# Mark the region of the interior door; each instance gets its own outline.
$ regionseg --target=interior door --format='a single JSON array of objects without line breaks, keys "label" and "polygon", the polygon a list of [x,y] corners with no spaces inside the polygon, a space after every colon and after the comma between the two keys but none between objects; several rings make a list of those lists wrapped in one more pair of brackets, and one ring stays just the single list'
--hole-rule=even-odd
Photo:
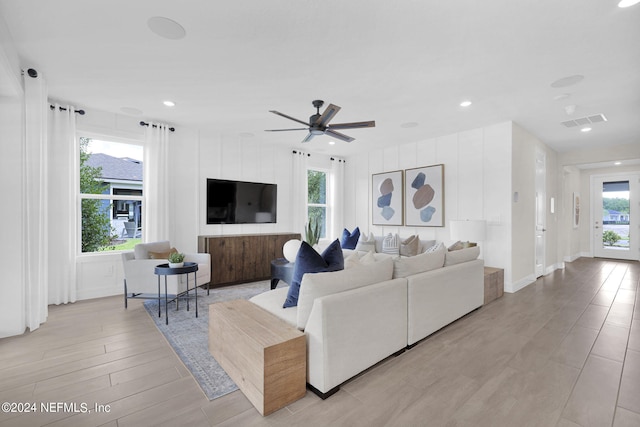
[{"label": "interior door", "polygon": [[613,176],[597,176],[592,179],[592,229],[594,256],[599,257],[617,259],[638,260],[640,255],[638,233],[640,199],[638,191],[640,175],[617,175]]},{"label": "interior door", "polygon": [[535,276],[539,277],[545,274],[545,242],[546,220],[546,157],[545,153],[541,151],[537,151],[536,156],[536,169],[535,186],[536,190],[535,211]]}]

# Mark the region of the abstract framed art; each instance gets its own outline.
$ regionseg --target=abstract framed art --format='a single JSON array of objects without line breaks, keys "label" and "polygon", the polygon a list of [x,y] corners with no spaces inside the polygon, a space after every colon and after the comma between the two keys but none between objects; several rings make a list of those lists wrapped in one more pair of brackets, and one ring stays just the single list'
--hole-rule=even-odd
[{"label": "abstract framed art", "polygon": [[405,199],[405,226],[420,226],[443,227],[444,225],[444,164],[440,164],[404,170],[406,183],[404,201]]},{"label": "abstract framed art", "polygon": [[403,171],[397,171],[381,173],[372,175],[372,221],[373,225],[403,225]]}]

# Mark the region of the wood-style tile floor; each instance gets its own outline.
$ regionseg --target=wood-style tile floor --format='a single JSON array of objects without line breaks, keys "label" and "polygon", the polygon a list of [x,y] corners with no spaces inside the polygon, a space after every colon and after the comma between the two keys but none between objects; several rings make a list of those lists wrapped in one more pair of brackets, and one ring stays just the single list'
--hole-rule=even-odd
[{"label": "wood-style tile floor", "polygon": [[[239,391],[209,402],[138,301],[132,301],[126,311],[119,296],[50,307],[49,320],[35,332],[0,340],[0,402],[37,403],[37,413],[0,413],[0,426],[271,426],[640,426],[640,303],[638,291],[640,263],[582,258],[514,294],[508,294],[441,330],[398,357],[388,359],[343,385],[339,392],[324,402],[308,391],[306,397],[263,419]],[[41,413],[41,402],[58,412]],[[73,406],[57,406],[65,402]]]}]

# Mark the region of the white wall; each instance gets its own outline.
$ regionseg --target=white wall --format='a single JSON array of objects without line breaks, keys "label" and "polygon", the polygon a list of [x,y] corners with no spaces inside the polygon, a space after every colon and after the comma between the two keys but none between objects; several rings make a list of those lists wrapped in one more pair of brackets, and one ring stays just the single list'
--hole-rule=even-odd
[{"label": "white wall", "polygon": [[0,211],[0,222],[3,226],[0,250],[0,269],[3,273],[0,282],[0,338],[23,333],[25,329],[25,325],[23,259],[23,227],[22,220],[25,215],[22,193],[22,177],[23,173],[22,150],[24,146],[22,131],[22,104],[20,99],[9,99],[0,97],[0,127],[2,134],[0,141],[0,145],[2,152],[0,156],[0,198],[3,202],[3,207]]},{"label": "white wall", "polygon": [[559,236],[559,242],[558,249],[560,254],[562,254],[564,261],[571,262],[584,255],[581,251],[581,239],[580,228],[573,228],[573,194],[578,193],[582,200],[581,187],[581,172],[576,166],[562,166],[562,199],[560,215]]},{"label": "white wall", "polygon": [[[345,227],[351,229],[358,225],[363,232],[372,232],[377,235],[396,233],[403,237],[418,233],[421,239],[433,239],[450,243],[448,222],[453,219],[487,219],[487,240],[480,243],[486,265],[505,269],[505,285],[511,281],[511,198],[511,155],[512,123],[506,122],[500,124],[393,147],[371,151],[347,158],[345,174]],[[426,166],[435,164],[445,164],[445,227],[373,226],[371,216],[371,174]]]},{"label": "white wall", "polygon": [[513,282],[511,291],[515,291],[535,281],[535,243],[536,201],[536,150],[545,153],[546,172],[545,177],[546,200],[545,207],[545,245],[544,274],[548,274],[554,270],[562,267],[562,260],[558,260],[557,240],[558,226],[558,214],[550,212],[550,198],[558,199],[557,182],[557,153],[551,149],[536,137],[515,123],[513,126],[512,181],[513,192],[518,194],[517,202],[511,195],[513,207],[512,214],[513,218],[511,243],[512,251]]},{"label": "white wall", "polygon": [[[192,175],[189,179],[196,182],[197,193],[191,195],[192,204],[187,206],[197,206],[195,212],[195,233],[191,233],[197,245],[197,235],[223,235],[290,232],[302,232],[302,230],[292,230],[291,194],[292,170],[292,149],[284,147],[269,145],[256,138],[249,138],[238,136],[222,135],[213,131],[202,130],[198,136],[196,149],[198,153],[197,167],[192,170]],[[206,178],[272,183],[277,184],[277,222],[273,224],[206,224]]]},{"label": "white wall", "polygon": [[3,226],[0,250],[0,269],[3,273],[0,282],[0,338],[20,334],[25,331],[24,270],[23,219],[25,215],[23,196],[23,150],[24,146],[23,123],[23,103],[24,95],[20,77],[19,60],[3,21],[0,16],[0,148],[2,152],[0,156],[0,197],[4,206],[0,211],[0,222]]}]

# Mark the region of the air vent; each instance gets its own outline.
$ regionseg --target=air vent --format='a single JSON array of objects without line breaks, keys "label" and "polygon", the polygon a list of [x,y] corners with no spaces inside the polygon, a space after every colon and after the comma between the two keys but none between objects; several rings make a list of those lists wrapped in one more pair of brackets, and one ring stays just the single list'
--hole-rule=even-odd
[{"label": "air vent", "polygon": [[596,115],[579,118],[572,120],[561,122],[561,124],[568,128],[587,125],[589,124],[593,124],[607,121],[606,117],[602,114],[598,114]]}]

